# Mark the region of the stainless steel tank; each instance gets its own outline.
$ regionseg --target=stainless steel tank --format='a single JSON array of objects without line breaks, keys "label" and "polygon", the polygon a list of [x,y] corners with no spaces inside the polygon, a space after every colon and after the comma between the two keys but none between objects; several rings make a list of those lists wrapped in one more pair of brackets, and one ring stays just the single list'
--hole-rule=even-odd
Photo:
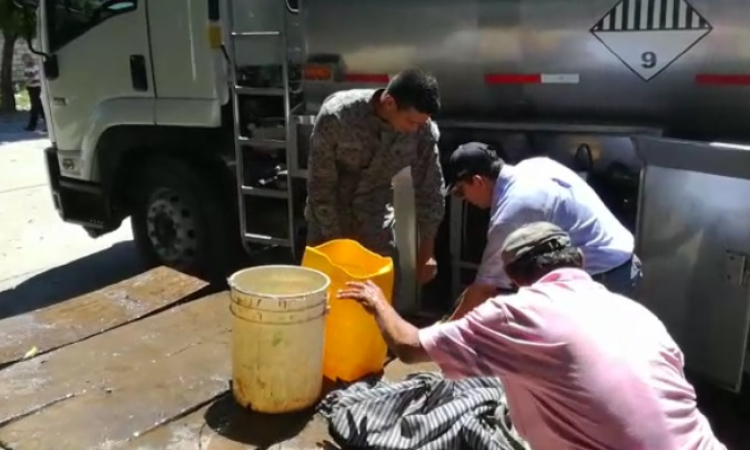
[{"label": "stainless steel tank", "polygon": [[[680,201],[696,208],[682,208],[704,221],[678,221],[682,226],[703,231],[705,218],[715,214],[716,202],[700,198],[702,194],[721,191],[725,178],[692,196],[639,182],[643,159],[637,156],[632,141],[652,133],[652,147],[660,147],[664,135],[699,141],[750,141],[750,2],[735,0],[416,0],[302,0],[299,22],[309,71],[303,89],[309,112],[314,113],[327,95],[339,89],[385,85],[390,74],[418,65],[438,76],[444,108],[438,120],[441,130],[441,149],[446,156],[460,143],[475,139],[497,145],[510,163],[535,155],[545,154],[581,172],[621,221],[635,231],[638,213],[642,224],[656,224],[654,230],[640,226],[639,243],[648,245],[663,238],[662,219],[680,212],[660,199],[681,194]],[[748,256],[735,257],[737,247],[716,226],[700,236],[720,244],[697,256],[688,249],[693,242],[671,242],[672,248],[657,252],[640,248],[647,281],[638,299],[657,311],[688,356],[706,352],[715,358],[688,358],[687,367],[723,387],[738,389],[743,369],[748,325],[747,314],[731,314],[730,308],[707,294],[737,281],[737,268]],[[432,301],[451,291],[450,302],[473,278],[485,241],[487,214],[453,198],[437,240],[438,278],[421,292]],[[659,154],[669,161],[685,160],[693,172],[702,174],[717,165],[711,143],[667,139]],[[694,261],[717,261],[716,270],[701,270],[688,277],[693,294],[683,296],[685,285],[670,279],[686,250]],[[300,169],[305,169],[309,124],[304,126],[297,142]],[[681,326],[691,320],[709,323],[696,333]],[[735,318],[729,323],[716,320],[705,322],[705,317]],[[703,159],[697,161],[691,147],[700,147]],[[670,286],[668,298],[656,288]],[[665,178],[660,170],[648,180]],[[659,309],[659,302],[678,307]],[[720,278],[732,269],[729,281]]]},{"label": "stainless steel tank", "polygon": [[352,3],[335,0],[305,0],[300,6],[307,61],[335,61],[340,67],[334,80],[305,82],[305,91],[310,103],[317,106],[331,92],[349,87],[383,85],[383,77],[416,65],[434,73],[439,79],[444,103],[443,118],[506,121],[633,125],[660,128],[670,135],[704,139],[743,140],[750,135],[750,29],[750,3],[737,0],[404,0],[360,0]]}]

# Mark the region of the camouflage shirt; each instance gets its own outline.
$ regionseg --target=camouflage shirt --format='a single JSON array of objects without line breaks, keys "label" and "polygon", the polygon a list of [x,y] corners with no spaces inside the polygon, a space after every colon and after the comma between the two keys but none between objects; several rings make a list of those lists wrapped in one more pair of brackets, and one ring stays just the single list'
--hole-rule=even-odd
[{"label": "camouflage shirt", "polygon": [[308,165],[308,195],[305,213],[313,238],[309,245],[315,245],[326,240],[345,237],[355,239],[372,250],[383,254],[393,248],[393,227],[394,223],[392,178],[403,169],[410,166],[414,183],[417,222],[421,234],[434,236],[443,218],[445,209],[444,182],[437,145],[439,134],[437,125],[430,121],[414,133],[398,133],[376,115],[371,101],[376,89],[356,89],[334,93],[323,103],[312,132]]}]

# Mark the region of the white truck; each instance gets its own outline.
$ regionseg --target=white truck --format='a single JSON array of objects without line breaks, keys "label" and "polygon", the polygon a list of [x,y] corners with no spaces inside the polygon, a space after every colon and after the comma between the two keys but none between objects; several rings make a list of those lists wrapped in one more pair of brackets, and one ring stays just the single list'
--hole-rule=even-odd
[{"label": "white truck", "polygon": [[[52,146],[47,151],[50,186],[62,219],[83,225],[93,237],[113,231],[130,215],[137,244],[148,260],[211,276],[223,275],[231,254],[271,245],[299,250],[303,243],[307,142],[317,109],[328,94],[339,89],[384,85],[394,72],[417,65],[434,73],[440,82],[444,109],[437,121],[442,133],[441,148],[447,154],[461,142],[480,139],[501,148],[508,162],[543,153],[572,166],[589,180],[615,213],[637,236],[637,251],[644,263],[645,276],[638,299],[659,315],[686,352],[688,368],[729,389],[739,390],[746,361],[750,307],[747,258],[750,253],[750,168],[747,146],[711,142],[746,142],[750,136],[750,75],[745,42],[750,41],[750,3],[705,0],[465,1],[198,0],[16,0],[38,10],[38,33]],[[438,238],[439,273],[430,290],[455,293],[471,280],[484,244],[485,214],[453,200]],[[409,206],[396,189],[405,266],[409,266],[414,241]]]}]

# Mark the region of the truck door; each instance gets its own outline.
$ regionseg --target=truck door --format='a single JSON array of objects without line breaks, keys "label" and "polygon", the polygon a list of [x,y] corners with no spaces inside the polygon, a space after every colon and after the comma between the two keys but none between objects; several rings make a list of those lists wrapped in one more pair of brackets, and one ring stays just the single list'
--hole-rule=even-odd
[{"label": "truck door", "polygon": [[43,0],[42,30],[46,31],[42,37],[44,51],[56,58],[57,76],[46,72],[47,90],[56,143],[60,151],[92,151],[100,134],[110,125],[118,123],[153,124],[153,97],[154,96],[147,25],[146,0]]},{"label": "truck door", "polygon": [[636,298],[660,318],[685,354],[686,368],[727,389],[739,391],[745,366],[750,318],[750,201],[750,146],[681,141],[661,138],[642,137],[634,139],[637,151],[645,165],[642,176],[638,213],[636,250],[643,262],[644,276]]}]

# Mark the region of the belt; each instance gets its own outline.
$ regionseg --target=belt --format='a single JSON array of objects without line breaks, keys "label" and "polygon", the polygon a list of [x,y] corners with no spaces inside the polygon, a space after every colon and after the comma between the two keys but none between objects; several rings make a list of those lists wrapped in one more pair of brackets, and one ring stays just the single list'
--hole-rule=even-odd
[{"label": "belt", "polygon": [[627,266],[631,266],[633,261],[633,256],[631,253],[631,256],[623,263],[607,271],[598,273],[599,274],[592,275],[592,278],[596,279],[596,278],[605,276],[623,268]]}]

